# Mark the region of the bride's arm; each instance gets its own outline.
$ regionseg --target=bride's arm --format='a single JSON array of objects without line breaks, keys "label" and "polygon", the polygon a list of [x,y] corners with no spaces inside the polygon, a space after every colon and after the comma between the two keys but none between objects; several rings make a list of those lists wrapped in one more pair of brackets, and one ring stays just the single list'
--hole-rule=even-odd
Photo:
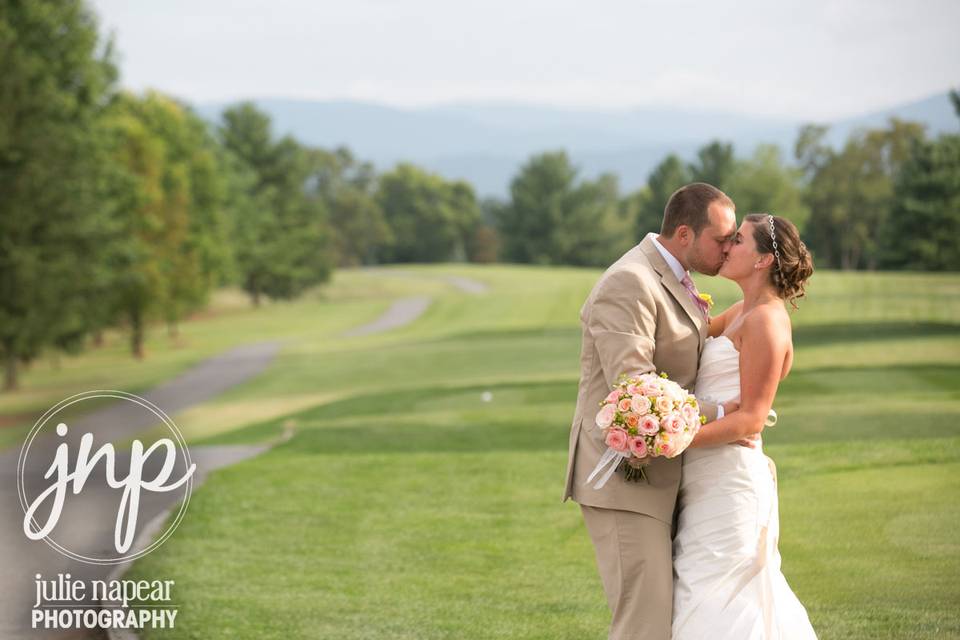
[{"label": "bride's arm", "polygon": [[708,336],[713,337],[717,337],[721,335],[732,320],[732,319],[739,315],[743,300],[740,300],[715,317],[710,318],[708,330]]},{"label": "bride's arm", "polygon": [[740,373],[741,403],[738,410],[718,420],[704,424],[690,446],[695,447],[711,446],[735,442],[761,432],[774,400],[789,347],[789,333],[783,330],[782,320],[773,310],[757,309],[744,321],[742,342],[740,346]]}]

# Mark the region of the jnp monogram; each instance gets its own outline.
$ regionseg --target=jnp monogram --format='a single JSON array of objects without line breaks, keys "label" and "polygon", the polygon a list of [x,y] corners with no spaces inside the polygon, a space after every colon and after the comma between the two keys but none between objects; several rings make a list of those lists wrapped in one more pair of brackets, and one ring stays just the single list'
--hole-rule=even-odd
[{"label": "jnp monogram", "polygon": [[[144,555],[161,544],[174,530],[182,518],[189,500],[195,466],[192,462],[182,436],[174,423],[157,407],[145,399],[121,391],[91,391],[66,399],[45,414],[32,429],[21,451],[18,467],[18,488],[24,512],[23,531],[32,540],[43,540],[68,557],[92,564],[117,564]],[[51,483],[31,500],[27,499],[24,475],[31,446],[44,425],[53,422],[54,416],[68,406],[84,400],[105,397],[114,398],[133,403],[163,421],[176,440],[162,437],[145,449],[141,441],[135,438],[131,445],[129,470],[125,477],[116,477],[116,448],[108,441],[94,451],[94,434],[89,432],[83,434],[74,457],[68,442],[63,441],[58,444],[52,460],[43,477]],[[52,539],[50,535],[60,520],[69,495],[79,496],[98,465],[102,465],[109,493],[117,498],[113,545],[118,555],[114,557],[93,557],[79,553]],[[167,530],[150,545],[132,554],[127,554],[134,542],[138,524],[141,495],[143,491],[162,493],[173,491],[184,486],[184,497],[177,515]],[[143,478],[145,465],[153,456],[159,456],[163,463],[152,478]],[[172,478],[179,452],[187,470],[177,478]],[[68,435],[70,427],[64,422],[57,422],[56,435],[62,439]],[[43,525],[37,523],[37,514],[49,501],[50,509]]]}]

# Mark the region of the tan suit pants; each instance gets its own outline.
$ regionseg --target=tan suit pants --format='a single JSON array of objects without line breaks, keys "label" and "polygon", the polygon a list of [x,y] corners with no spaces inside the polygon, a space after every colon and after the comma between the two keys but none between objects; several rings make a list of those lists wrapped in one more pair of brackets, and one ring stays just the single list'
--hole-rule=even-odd
[{"label": "tan suit pants", "polygon": [[580,505],[588,531],[595,548],[598,567],[612,617],[609,633],[609,640],[670,640],[671,633],[673,582],[671,525],[646,515],[627,511]]}]

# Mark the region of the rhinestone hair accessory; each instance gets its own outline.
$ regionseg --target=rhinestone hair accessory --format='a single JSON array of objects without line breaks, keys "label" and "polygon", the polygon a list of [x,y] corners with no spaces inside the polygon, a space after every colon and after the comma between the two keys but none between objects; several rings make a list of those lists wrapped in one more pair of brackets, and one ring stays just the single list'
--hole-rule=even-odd
[{"label": "rhinestone hair accessory", "polygon": [[781,258],[778,245],[776,238],[775,223],[773,215],[768,214],[768,219],[770,230],[770,234],[772,241],[774,252],[778,265],[778,269],[782,272]]}]

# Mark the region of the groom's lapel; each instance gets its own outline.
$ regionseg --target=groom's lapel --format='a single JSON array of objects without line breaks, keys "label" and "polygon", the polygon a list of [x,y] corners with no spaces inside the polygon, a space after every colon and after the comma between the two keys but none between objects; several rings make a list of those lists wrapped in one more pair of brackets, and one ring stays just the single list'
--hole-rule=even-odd
[{"label": "groom's lapel", "polygon": [[701,338],[701,346],[707,335],[708,324],[699,306],[694,302],[686,288],[680,282],[661,254],[653,243],[650,234],[640,244],[641,248],[655,270],[661,277],[661,282],[665,288],[678,302],[699,330]]}]

